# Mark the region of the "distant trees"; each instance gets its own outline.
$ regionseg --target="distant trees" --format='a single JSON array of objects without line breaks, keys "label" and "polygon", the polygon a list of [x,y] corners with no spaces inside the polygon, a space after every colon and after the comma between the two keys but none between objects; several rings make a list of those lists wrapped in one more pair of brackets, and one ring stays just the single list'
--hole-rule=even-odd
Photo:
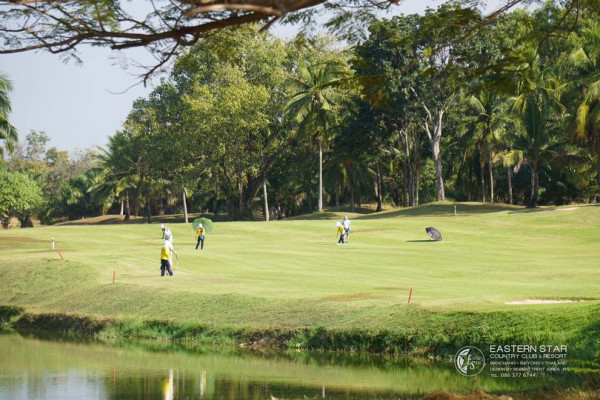
[{"label": "distant trees", "polygon": [[[24,137],[24,143],[17,143],[13,153],[5,163],[0,165],[0,169],[4,169],[8,173],[18,175],[21,186],[27,188],[21,197],[30,203],[25,213],[13,215],[21,219],[21,226],[31,226],[31,218],[36,218],[45,223],[50,223],[67,218],[74,219],[92,216],[100,213],[101,207],[97,202],[86,194],[88,188],[92,183],[96,174],[95,165],[95,154],[89,151],[71,155],[65,151],[61,151],[53,147],[48,149],[49,136],[44,132],[31,131]],[[30,195],[39,191],[40,196]]]},{"label": "distant trees", "polygon": [[[559,38],[547,36],[540,47],[539,31],[546,32],[562,14],[549,6],[529,14],[523,11],[507,15],[475,34],[465,29],[482,18],[474,10],[446,4],[421,16],[411,15],[373,23],[369,37],[357,46],[353,57],[335,57],[328,49],[302,37],[290,43],[255,38],[249,31],[222,32],[216,40],[206,40],[178,60],[171,76],[144,103],[142,120],[137,109],[128,120],[150,138],[148,146],[156,149],[159,142],[164,143],[152,159],[163,166],[152,180],[158,197],[173,210],[180,206],[168,187],[179,178],[189,190],[192,207],[228,212],[232,216],[253,216],[259,195],[273,197],[274,208],[286,214],[313,210],[321,210],[326,204],[377,202],[379,210],[383,203],[417,205],[420,199],[446,199],[446,179],[453,199],[515,202],[536,207],[542,192],[543,202],[564,201],[564,196],[553,198],[553,185],[561,186],[560,160],[575,162],[568,154],[566,112],[559,99],[565,85],[556,84],[560,68],[552,68],[552,53],[562,45]],[[348,84],[353,69],[361,89]]]},{"label": "distant trees", "polygon": [[[44,199],[35,212],[46,222],[109,212],[150,216],[183,211],[225,213],[232,219],[291,215],[334,207],[375,204],[378,211],[386,204],[411,206],[434,200],[505,202],[531,206],[595,200],[600,194],[599,94],[597,4],[585,1],[565,6],[551,2],[533,11],[519,10],[491,21],[482,19],[476,10],[448,3],[426,13],[373,21],[366,36],[350,48],[329,37],[300,35],[287,43],[267,34],[257,34],[255,25],[223,31],[202,39],[177,58],[170,74],[145,98],[136,100],[125,123],[99,154],[72,155],[46,146],[49,138],[42,132],[31,132],[6,165],[11,173],[24,173],[41,187]],[[572,7],[584,7],[588,13],[574,18]]]}]

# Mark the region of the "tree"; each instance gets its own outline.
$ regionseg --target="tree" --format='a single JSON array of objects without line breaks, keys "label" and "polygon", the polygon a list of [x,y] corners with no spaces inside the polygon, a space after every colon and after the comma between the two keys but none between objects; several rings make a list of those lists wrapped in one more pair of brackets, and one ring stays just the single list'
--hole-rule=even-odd
[{"label": "tree", "polygon": [[349,25],[349,10],[361,9],[370,14],[378,10],[387,8],[399,0],[236,0],[212,0],[208,1],[180,0],[169,1],[153,0],[145,11],[115,1],[105,0],[85,1],[69,0],[58,2],[47,0],[38,1],[26,0],[2,0],[0,4],[3,8],[0,12],[0,54],[4,54],[45,49],[55,54],[60,54],[77,59],[77,47],[85,44],[119,50],[145,46],[156,58],[157,64],[150,67],[144,77],[144,82],[175,56],[181,54],[183,48],[192,46],[215,31],[230,27],[264,21],[263,29],[268,29],[274,22],[285,19],[293,22],[313,20],[316,16],[313,11],[297,14],[300,10],[312,8],[324,4],[328,12],[345,17],[332,23],[339,28],[340,24]]},{"label": "tree", "polygon": [[466,131],[462,138],[465,142],[463,149],[466,157],[475,155],[479,159],[480,175],[481,201],[485,203],[485,186],[484,171],[487,162],[490,188],[489,195],[490,202],[494,202],[494,188],[493,165],[495,162],[500,160],[499,152],[504,128],[509,121],[506,112],[509,106],[506,100],[494,92],[482,90],[478,96],[474,95],[470,96],[468,100],[469,109],[465,119],[466,127]]},{"label": "tree", "polygon": [[585,22],[579,35],[580,45],[575,48],[570,58],[578,69],[581,71],[578,76],[576,88],[582,93],[583,97],[579,103],[575,115],[576,125],[575,132],[578,139],[585,141],[588,147],[596,158],[596,175],[598,187],[600,187],[600,75],[599,71],[600,67],[600,24],[595,20]]},{"label": "tree", "polygon": [[[11,103],[8,94],[12,89],[12,84],[4,75],[0,74],[0,141],[4,141],[4,145],[9,152],[13,152],[14,146],[18,139],[16,129],[9,123],[8,116],[11,111]],[[2,158],[4,154],[4,147],[0,146],[0,158]]]},{"label": "tree", "polygon": [[300,131],[306,134],[312,142],[317,145],[319,157],[319,167],[318,211],[323,212],[323,146],[326,142],[335,119],[335,108],[341,98],[335,87],[341,83],[343,76],[342,66],[338,63],[329,62],[324,64],[316,65],[301,61],[298,66],[298,78],[292,78],[293,84],[300,89],[293,95],[285,106],[283,113],[294,116],[300,127]]},{"label": "tree", "polygon": [[598,185],[600,188],[600,80],[593,83],[587,91],[584,99],[578,107],[576,119],[577,123],[576,133],[578,137],[585,140],[589,148],[594,154],[596,158],[596,176]]},{"label": "tree", "polygon": [[292,60],[292,47],[268,34],[256,34],[250,26],[219,33],[204,42],[202,46],[193,47],[190,52],[176,62],[171,81],[179,98],[176,102],[182,111],[179,120],[169,120],[172,142],[184,142],[182,166],[197,180],[197,201],[212,203],[214,211],[218,211],[218,202],[225,200],[233,214],[252,218],[254,205],[259,189],[264,189],[268,174],[273,167],[280,153],[289,145],[290,137],[287,120],[282,115],[283,104],[287,99],[286,80]]},{"label": "tree", "polygon": [[[49,0],[1,0],[0,5],[0,54],[7,54],[44,49],[54,54],[58,54],[78,60],[77,49],[84,45],[105,47],[115,50],[143,47],[149,50],[157,59],[156,65],[150,66],[144,76],[145,81],[185,48],[194,45],[215,31],[230,27],[264,21],[262,29],[268,29],[274,22],[299,23],[308,28],[317,20],[327,19],[326,25],[330,30],[344,35],[346,40],[356,40],[362,37],[362,28],[373,21],[377,12],[402,2],[402,0],[211,0],[199,2],[195,0],[151,0],[146,10],[133,7],[125,2],[105,0],[84,1],[74,0],[53,1]],[[510,9],[529,0],[511,0],[494,11],[485,19],[466,26],[466,31],[458,37],[458,41],[477,31]],[[576,0],[566,11],[579,16],[585,11],[600,12],[594,0]]]},{"label": "tree", "polygon": [[[516,97],[512,109],[520,117],[523,128],[523,134],[518,136],[515,146],[522,151],[525,159],[531,170],[531,193],[527,207],[537,207],[539,195],[539,169],[552,158],[556,156],[561,146],[564,142],[556,128],[564,110],[564,106],[560,102],[561,85],[556,80],[549,78],[542,83],[528,87],[524,86],[520,95]],[[554,112],[559,109],[560,115]]]},{"label": "tree", "polygon": [[50,141],[50,137],[43,131],[37,132],[32,130],[25,137],[26,144],[25,151],[25,159],[32,161],[41,161],[43,155],[45,154],[47,145]]},{"label": "tree", "polygon": [[42,202],[42,193],[40,187],[31,179],[27,175],[20,173],[11,173],[4,169],[0,169],[0,221],[5,229],[8,227],[10,218],[15,217],[19,218],[23,226],[30,226],[31,222],[31,217],[34,211]]}]

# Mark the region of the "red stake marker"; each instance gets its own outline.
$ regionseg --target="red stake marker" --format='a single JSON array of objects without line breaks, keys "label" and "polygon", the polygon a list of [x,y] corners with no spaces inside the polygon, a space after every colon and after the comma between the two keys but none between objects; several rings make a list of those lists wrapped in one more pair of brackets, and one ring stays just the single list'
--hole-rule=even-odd
[{"label": "red stake marker", "polygon": [[60,251],[58,251],[58,253],[60,256],[63,261],[64,259],[64,258]]},{"label": "red stake marker", "polygon": [[409,305],[411,302],[411,300],[413,289],[411,286],[409,294],[408,303]]}]

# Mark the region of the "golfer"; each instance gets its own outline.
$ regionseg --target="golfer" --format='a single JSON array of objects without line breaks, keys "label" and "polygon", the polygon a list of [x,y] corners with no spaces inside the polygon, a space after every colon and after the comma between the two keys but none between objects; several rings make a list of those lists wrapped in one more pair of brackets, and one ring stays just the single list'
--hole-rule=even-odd
[{"label": "golfer", "polygon": [[161,276],[165,276],[165,269],[171,277],[173,275],[172,266],[172,260],[171,255],[173,252],[178,259],[178,254],[174,250],[170,242],[165,241],[161,250],[161,264],[160,268],[161,272]]},{"label": "golfer", "polygon": [[162,235],[162,239],[163,239],[166,241],[172,242],[173,238],[170,229],[163,224],[161,224],[161,228],[163,236]]},{"label": "golfer", "polygon": [[348,243],[349,239],[349,235],[351,228],[351,223],[347,216],[345,216],[343,220],[342,225],[344,229],[345,237],[345,242]]},{"label": "golfer", "polygon": [[197,250],[199,245],[201,246],[201,250],[203,250],[203,246],[205,237],[205,231],[202,224],[199,224],[197,229],[196,230],[196,237],[197,241],[196,250]]},{"label": "golfer", "polygon": [[344,229],[342,225],[339,221],[336,222],[337,230],[336,236],[339,236],[339,240],[338,240],[337,244],[344,244],[344,240],[345,234]]}]

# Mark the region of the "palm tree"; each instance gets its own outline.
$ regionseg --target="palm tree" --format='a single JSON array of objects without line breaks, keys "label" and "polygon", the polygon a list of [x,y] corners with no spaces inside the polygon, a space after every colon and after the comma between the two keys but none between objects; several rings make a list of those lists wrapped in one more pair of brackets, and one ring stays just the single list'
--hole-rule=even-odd
[{"label": "palm tree", "polygon": [[[11,125],[8,119],[8,115],[11,111],[11,103],[8,94],[12,89],[12,84],[4,75],[0,74],[0,140],[4,140],[6,149],[11,153],[14,149],[14,145],[18,140],[16,129]],[[0,157],[2,157],[4,153],[3,147],[0,147]]]},{"label": "palm tree", "polygon": [[600,80],[598,80],[598,73],[600,66],[600,24],[596,21],[590,21],[588,26],[581,29],[580,35],[583,43],[573,53],[570,58],[578,68],[583,69],[583,74],[584,82],[582,86],[583,96],[583,101],[579,104],[576,115],[576,127],[575,131],[578,139],[585,140],[592,153],[596,156],[597,182],[600,187]]},{"label": "palm tree", "polygon": [[312,142],[317,145],[319,154],[319,179],[318,212],[323,211],[323,146],[327,143],[329,134],[335,118],[335,109],[341,96],[335,89],[342,81],[343,74],[340,63],[330,63],[312,65],[306,62],[300,62],[298,66],[298,77],[291,80],[293,85],[300,89],[290,98],[284,108],[284,114],[292,116],[299,124],[300,131],[306,134]]},{"label": "palm tree", "polygon": [[578,107],[576,119],[577,120],[576,131],[578,138],[585,139],[589,148],[596,155],[597,178],[598,186],[600,186],[600,80],[590,86],[582,103]]},{"label": "palm tree", "polygon": [[130,219],[130,193],[132,190],[136,198],[142,193],[142,173],[139,168],[141,164],[140,159],[139,148],[131,137],[123,132],[117,132],[117,134],[109,138],[108,150],[100,148],[100,154],[98,157],[101,169],[96,178],[96,183],[91,186],[87,191],[104,204],[116,198],[125,203],[125,220]]},{"label": "palm tree", "polygon": [[[537,86],[534,90],[523,93],[514,100],[513,109],[520,117],[523,128],[522,134],[517,136],[515,144],[516,148],[523,151],[524,163],[529,165],[531,172],[531,193],[528,207],[537,207],[539,193],[539,169],[557,155],[564,142],[563,138],[553,128],[557,126],[556,122],[564,113],[564,107],[559,101],[561,85],[556,80],[547,80],[548,87]],[[559,110],[559,114],[555,113],[555,109]]]},{"label": "palm tree", "polygon": [[482,90],[478,96],[473,95],[467,100],[470,107],[470,114],[465,118],[467,130],[462,138],[466,140],[464,151],[464,157],[478,156],[480,169],[481,200],[485,203],[485,183],[484,172],[486,163],[488,164],[490,188],[489,196],[490,202],[494,202],[494,187],[493,166],[494,162],[499,160],[498,154],[500,139],[504,132],[504,127],[507,121],[508,117],[505,112],[508,107],[508,103],[494,91],[488,91]]}]

